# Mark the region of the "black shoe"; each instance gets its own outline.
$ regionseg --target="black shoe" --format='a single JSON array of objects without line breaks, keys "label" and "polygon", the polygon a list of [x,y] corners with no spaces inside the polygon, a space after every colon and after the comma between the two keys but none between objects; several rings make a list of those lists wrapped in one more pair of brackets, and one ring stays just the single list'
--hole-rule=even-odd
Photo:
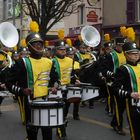
[{"label": "black shoe", "polygon": [[111,126],[113,129],[113,130],[117,132],[118,131],[118,127],[114,125],[111,124]]},{"label": "black shoe", "polygon": [[94,109],[94,107],[95,106],[91,105],[90,104],[89,109]]},{"label": "black shoe", "polygon": [[76,120],[80,120],[79,116],[74,116],[73,119]]},{"label": "black shoe", "polygon": [[123,130],[119,130],[116,132],[120,135],[125,136],[126,134]]},{"label": "black shoe", "polygon": [[62,136],[60,140],[67,140],[67,138],[68,137],[64,136],[63,137]]},{"label": "black shoe", "polygon": [[108,115],[110,117],[114,116],[113,115],[113,113],[109,112]]},{"label": "black shoe", "polygon": [[86,105],[86,103],[85,102],[81,102],[80,108],[81,107],[85,107]]}]

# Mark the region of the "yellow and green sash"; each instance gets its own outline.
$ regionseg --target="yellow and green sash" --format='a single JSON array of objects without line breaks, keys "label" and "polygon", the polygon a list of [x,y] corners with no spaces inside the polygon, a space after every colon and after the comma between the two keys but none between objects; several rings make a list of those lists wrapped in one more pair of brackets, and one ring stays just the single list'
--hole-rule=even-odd
[{"label": "yellow and green sash", "polygon": [[46,96],[48,93],[48,83],[50,79],[49,74],[50,76],[50,72],[52,65],[52,64],[51,60],[50,60],[46,58],[36,59],[34,59],[30,57],[28,58],[23,58],[26,68],[27,72],[27,76],[28,88],[34,89],[33,90],[33,98],[36,98]]},{"label": "yellow and green sash", "polygon": [[124,65],[127,69],[129,73],[131,82],[132,92],[136,92],[140,93],[140,65],[134,66],[128,65]]},{"label": "yellow and green sash", "polygon": [[121,53],[117,53],[116,51],[112,51],[114,52],[111,52],[112,59],[114,63],[114,68],[113,72],[115,73],[117,68],[122,65],[126,63],[126,60],[123,52]]},{"label": "yellow and green sash", "polygon": [[57,57],[56,56],[53,60],[55,67],[56,71],[58,74],[61,85],[65,85],[69,84],[71,79],[71,75],[73,64],[73,59],[66,57],[64,59],[60,59]]}]

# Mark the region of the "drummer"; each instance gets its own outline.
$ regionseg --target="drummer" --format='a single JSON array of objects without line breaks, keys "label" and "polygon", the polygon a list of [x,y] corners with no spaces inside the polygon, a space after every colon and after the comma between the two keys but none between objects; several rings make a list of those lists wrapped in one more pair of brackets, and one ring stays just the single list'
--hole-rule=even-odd
[{"label": "drummer", "polygon": [[[43,45],[43,41],[39,34],[37,33],[31,33],[26,37],[26,42],[30,52],[30,57],[25,57],[21,58],[17,61],[16,62],[10,70],[10,74],[7,76],[7,80],[6,85],[9,91],[14,94],[18,96],[23,96],[24,98],[25,119],[26,129],[27,135],[26,140],[37,140],[38,127],[32,126],[30,124],[31,114],[30,105],[30,101],[35,100],[41,100],[43,101],[46,97],[48,93],[48,85],[53,86],[56,81],[57,83],[57,79],[58,79],[53,67],[52,66],[52,62],[50,59],[42,57],[44,49]],[[51,129],[47,127],[42,127],[44,128],[41,128],[43,140],[52,140],[52,131]],[[51,87],[52,91],[52,92],[56,92],[56,88]],[[42,80],[41,80],[44,76],[47,77]]]},{"label": "drummer", "polygon": [[[79,115],[79,103],[81,102],[76,102],[74,103],[73,114],[73,119],[76,120],[80,120]],[[69,45],[66,49],[66,56],[70,58],[74,59],[74,55],[75,53],[73,47],[69,47]],[[73,61],[73,64],[76,75],[78,78],[80,67],[80,66],[79,62],[75,61]],[[68,107],[69,109],[70,103],[66,103],[68,104]],[[67,111],[68,114],[68,109]]]},{"label": "drummer", "polygon": [[[63,90],[63,95],[64,101],[66,105],[65,107],[66,109],[64,111],[64,117],[66,117],[68,110],[68,108],[69,104],[67,104],[67,100],[66,97],[67,91],[65,87],[71,83],[71,82],[75,84],[75,83],[79,83],[79,79],[78,81],[74,75],[75,74],[73,68],[73,60],[71,58],[67,57],[66,56],[66,49],[65,42],[60,40],[55,43],[55,58],[54,56],[53,60],[56,70],[57,74],[58,72],[60,84]],[[65,126],[63,126],[59,128],[57,132],[58,136],[61,140],[66,140],[66,131]]]}]

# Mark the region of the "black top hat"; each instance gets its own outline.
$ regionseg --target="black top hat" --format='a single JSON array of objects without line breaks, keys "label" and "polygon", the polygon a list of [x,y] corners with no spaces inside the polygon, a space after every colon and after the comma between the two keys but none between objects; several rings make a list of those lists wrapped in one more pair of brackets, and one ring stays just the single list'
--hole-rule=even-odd
[{"label": "black top hat", "polygon": [[113,47],[113,44],[115,44],[111,41],[107,42],[106,42],[102,45],[106,48],[107,47]]},{"label": "black top hat", "polygon": [[67,47],[66,49],[66,53],[69,55],[70,54],[74,54],[74,51],[72,47]]},{"label": "black top hat", "polygon": [[65,42],[60,40],[58,41],[56,41],[55,44],[56,49],[66,49]]},{"label": "black top hat", "polygon": [[42,42],[43,44],[43,41],[40,35],[41,34],[35,33],[30,33],[26,38],[26,42],[28,46],[28,43],[38,42]]},{"label": "black top hat", "polygon": [[136,51],[136,53],[139,52],[139,48],[138,50],[137,46],[135,42],[126,42],[122,47],[124,52],[126,53],[131,52],[135,53]]},{"label": "black top hat", "polygon": [[126,38],[122,37],[118,37],[116,38],[115,39],[116,45],[122,45],[128,40]]}]

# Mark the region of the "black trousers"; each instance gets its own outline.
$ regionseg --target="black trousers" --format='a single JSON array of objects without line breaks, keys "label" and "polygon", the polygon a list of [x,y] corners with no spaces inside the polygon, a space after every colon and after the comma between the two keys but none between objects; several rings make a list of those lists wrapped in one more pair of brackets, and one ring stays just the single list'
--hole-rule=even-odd
[{"label": "black trousers", "polygon": [[0,106],[4,98],[0,96]]},{"label": "black trousers", "polygon": [[124,129],[123,128],[123,116],[126,106],[125,98],[122,98],[118,96],[114,96],[114,100],[115,106],[114,105],[115,112],[113,118],[111,122],[111,126],[117,126],[119,129],[120,130]]},{"label": "black trousers", "polygon": [[[37,140],[37,136],[39,128],[34,126],[26,125],[27,134],[28,140]],[[42,133],[42,140],[52,140],[52,128],[45,127],[41,127],[43,128],[40,128]]]},{"label": "black trousers", "polygon": [[26,127],[27,136],[28,140],[37,140],[38,130],[41,129],[42,135],[42,139],[45,140],[52,140],[52,128],[48,127],[39,127],[33,126],[30,124],[31,120],[31,109],[27,99],[26,97],[24,101],[25,107],[25,113]]},{"label": "black trousers", "polygon": [[139,134],[140,126],[140,107],[132,106],[131,105],[131,104],[126,101],[126,108],[127,116],[129,124],[130,132],[131,136],[131,140],[140,140],[140,132]]}]

